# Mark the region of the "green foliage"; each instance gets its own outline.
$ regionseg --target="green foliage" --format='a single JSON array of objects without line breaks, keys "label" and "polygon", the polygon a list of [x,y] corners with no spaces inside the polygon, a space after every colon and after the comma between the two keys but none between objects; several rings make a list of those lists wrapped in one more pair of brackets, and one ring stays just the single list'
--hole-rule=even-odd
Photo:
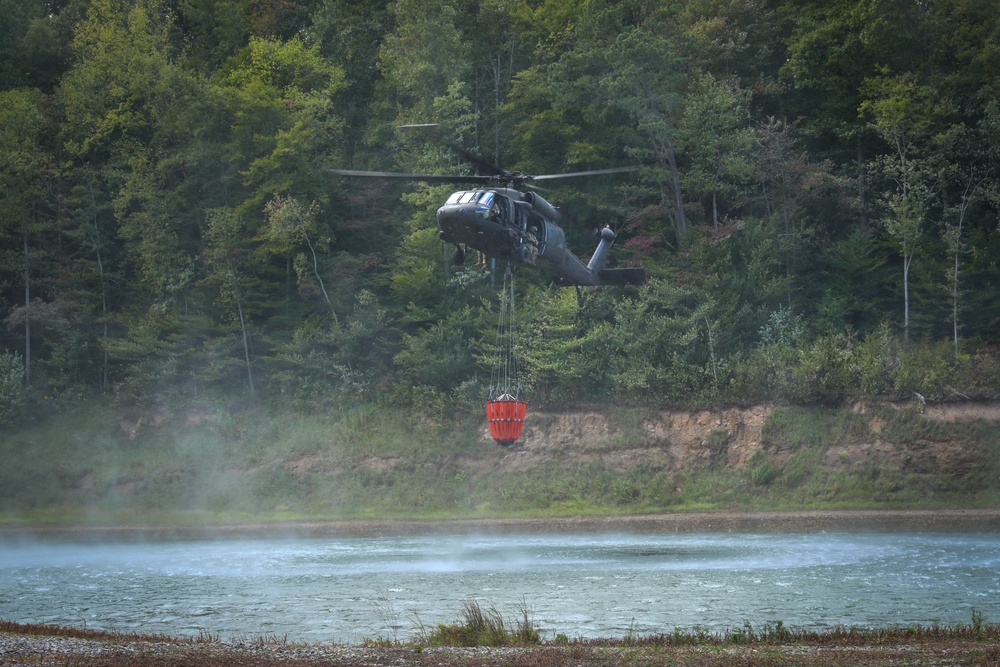
[{"label": "green foliage", "polygon": [[0,427],[10,426],[18,423],[24,416],[24,410],[26,402],[26,395],[23,360],[19,355],[4,352],[0,357]]},{"label": "green foliage", "polygon": [[477,370],[472,352],[476,331],[472,310],[467,309],[451,314],[448,318],[414,334],[405,336],[402,342],[402,348],[394,360],[398,370],[410,384],[427,386],[443,391],[471,377]]},{"label": "green foliage", "polygon": [[274,355],[269,361],[269,376],[268,381],[270,390],[281,397],[281,402],[293,409],[321,409],[343,400],[345,391],[349,388],[352,375],[351,368],[344,363],[339,344],[340,332],[338,327],[324,317],[305,322],[296,329],[290,341],[275,345]]},{"label": "green foliage", "polygon": [[883,322],[877,330],[865,338],[856,349],[856,362],[859,372],[860,389],[863,394],[879,396],[888,395],[893,392],[898,369],[901,362],[901,351],[899,343],[890,333],[888,325]]},{"label": "green foliage", "polygon": [[522,364],[524,385],[528,390],[544,396],[550,392],[570,398],[583,398],[603,380],[605,355],[589,353],[594,346],[602,346],[606,343],[601,336],[587,336],[587,332],[580,331],[576,315],[578,308],[575,296],[570,291],[552,288],[530,292],[523,299],[517,326],[522,353],[518,355]]},{"label": "green foliage", "polygon": [[746,118],[749,95],[739,89],[738,83],[731,79],[726,82],[717,81],[711,74],[699,74],[691,83],[680,125],[684,137],[683,141],[692,164],[686,173],[686,183],[692,193],[700,199],[708,213],[705,217],[718,229],[721,216],[728,212],[733,202],[743,199],[752,173],[750,160],[753,136]]},{"label": "green foliage", "polygon": [[937,400],[951,396],[959,385],[969,389],[974,388],[967,378],[959,374],[968,366],[957,364],[951,353],[951,349],[945,340],[938,343],[923,342],[905,347],[901,356],[894,388],[898,394],[909,398],[917,394],[928,399]]},{"label": "green foliage", "polygon": [[463,79],[467,71],[469,45],[464,43],[457,27],[462,18],[460,4],[450,0],[400,0],[392,5],[390,10],[396,20],[396,29],[385,36],[379,57],[379,66],[387,80],[394,85],[403,107],[414,109],[418,115],[411,117],[410,121],[429,120],[427,113],[434,98],[444,95],[453,81]]},{"label": "green foliage", "polygon": [[620,234],[611,262],[644,265],[651,280],[643,287],[583,291],[582,299],[534,271],[517,272],[524,382],[533,401],[830,404],[869,397],[927,400],[995,395],[1000,384],[998,231],[997,13],[985,2],[940,2],[911,11],[903,3],[597,2],[253,2],[234,0],[32,2],[0,2],[0,293],[6,325],[0,333],[0,353],[21,352],[31,388],[67,404],[101,394],[135,406],[230,395],[313,412],[386,395],[442,413],[474,408],[495,309],[494,283],[505,266],[456,268],[436,234],[435,211],[454,186],[331,178],[329,166],[440,174],[483,173],[486,164],[469,165],[448,144],[459,145],[501,167],[539,174],[641,163],[636,174],[566,180],[551,201],[562,208],[569,246],[586,260],[588,228],[609,223]]},{"label": "green foliage", "polygon": [[696,307],[696,295],[663,281],[654,280],[642,290],[638,299],[624,298],[615,305],[615,326],[601,335],[607,339],[608,349],[605,362],[610,368],[612,383],[623,395],[640,396],[653,392],[658,395],[694,397],[704,393],[707,387],[706,367],[709,362],[709,350],[705,337],[706,309]]}]

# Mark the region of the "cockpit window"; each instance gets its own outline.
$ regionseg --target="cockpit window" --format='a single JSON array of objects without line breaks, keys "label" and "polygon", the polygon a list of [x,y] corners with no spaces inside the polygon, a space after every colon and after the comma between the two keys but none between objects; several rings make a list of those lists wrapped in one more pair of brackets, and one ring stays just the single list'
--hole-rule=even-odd
[{"label": "cockpit window", "polygon": [[446,204],[463,204],[477,202],[481,205],[488,207],[492,206],[494,199],[494,193],[491,191],[461,191],[452,193],[447,200]]}]

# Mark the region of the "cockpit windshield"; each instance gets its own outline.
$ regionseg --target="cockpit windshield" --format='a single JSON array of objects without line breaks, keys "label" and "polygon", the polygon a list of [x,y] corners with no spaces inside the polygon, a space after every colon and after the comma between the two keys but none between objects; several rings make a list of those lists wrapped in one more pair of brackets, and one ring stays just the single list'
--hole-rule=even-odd
[{"label": "cockpit windshield", "polygon": [[494,193],[490,191],[459,191],[450,195],[446,203],[449,204],[464,204],[476,202],[482,206],[491,207],[494,199]]}]

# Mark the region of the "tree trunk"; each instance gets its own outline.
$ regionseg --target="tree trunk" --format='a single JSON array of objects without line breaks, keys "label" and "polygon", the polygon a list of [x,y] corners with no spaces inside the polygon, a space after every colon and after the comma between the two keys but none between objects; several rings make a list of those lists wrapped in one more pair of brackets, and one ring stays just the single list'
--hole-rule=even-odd
[{"label": "tree trunk", "polygon": [[712,197],[712,207],[713,227],[713,231],[718,234],[720,227],[718,218],[717,199],[717,193],[713,190]]},{"label": "tree trunk", "polygon": [[251,397],[255,397],[255,389],[252,374],[252,369],[250,355],[249,337],[242,307],[242,302],[235,270],[230,259],[229,265],[234,297],[236,301],[238,315],[240,323],[244,349],[245,363],[247,371],[249,388]]},{"label": "tree trunk", "polygon": [[307,233],[303,230],[303,235],[309,248],[310,249],[313,261],[313,270],[325,299],[331,311],[335,323],[339,325],[339,320],[333,307],[332,302],[326,289],[323,281],[318,270],[318,259],[313,245]]},{"label": "tree trunk", "polygon": [[[101,241],[96,202],[92,180],[88,179],[88,183],[93,213],[92,219],[94,248],[98,270],[99,284],[101,294],[103,354],[99,376],[102,395],[107,393],[109,356],[107,343],[109,338],[108,321],[108,309],[107,286],[103,266],[103,259],[101,251]],[[88,176],[92,175],[88,170]]]},{"label": "tree trunk", "polygon": [[30,271],[29,250],[27,228],[25,228],[23,234],[24,288],[25,286],[25,353],[24,357],[25,371],[25,387],[30,389],[31,383],[31,312],[30,305],[31,301],[30,288]]},{"label": "tree trunk", "polygon": [[904,247],[903,277],[904,297],[904,341],[908,343],[909,337],[910,303],[908,285],[908,274],[912,257],[912,251],[907,251]]},{"label": "tree trunk", "polygon": [[686,218],[680,180],[679,171],[677,164],[676,155],[672,146],[669,141],[665,141],[666,155],[668,163],[670,167],[671,179],[671,183],[674,199],[674,213],[675,219],[676,237],[679,249],[685,247],[687,238],[687,231]]}]

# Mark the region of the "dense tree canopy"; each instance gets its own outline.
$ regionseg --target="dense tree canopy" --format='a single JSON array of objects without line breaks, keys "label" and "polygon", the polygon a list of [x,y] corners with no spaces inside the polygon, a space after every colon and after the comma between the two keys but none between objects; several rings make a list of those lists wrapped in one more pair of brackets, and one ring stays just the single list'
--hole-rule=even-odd
[{"label": "dense tree canopy", "polygon": [[[506,168],[538,173],[641,164],[636,174],[567,182],[547,197],[566,210],[569,242],[586,257],[593,227],[609,223],[620,233],[612,262],[646,267],[648,285],[573,292],[525,270],[517,274],[524,378],[530,395],[554,402],[621,397],[647,401],[835,401],[866,394],[945,396],[1000,388],[1000,8],[994,0],[364,0],[0,0],[0,355],[7,369],[0,387],[0,419],[10,421],[39,401],[74,402],[98,396],[128,404],[242,398],[305,409],[385,397],[440,407],[477,401],[485,393],[501,266],[470,261],[458,268],[436,234],[434,214],[449,189],[420,183],[352,182],[329,174],[330,166],[473,173],[446,144],[454,142]],[[437,122],[439,133],[401,127]]]}]

